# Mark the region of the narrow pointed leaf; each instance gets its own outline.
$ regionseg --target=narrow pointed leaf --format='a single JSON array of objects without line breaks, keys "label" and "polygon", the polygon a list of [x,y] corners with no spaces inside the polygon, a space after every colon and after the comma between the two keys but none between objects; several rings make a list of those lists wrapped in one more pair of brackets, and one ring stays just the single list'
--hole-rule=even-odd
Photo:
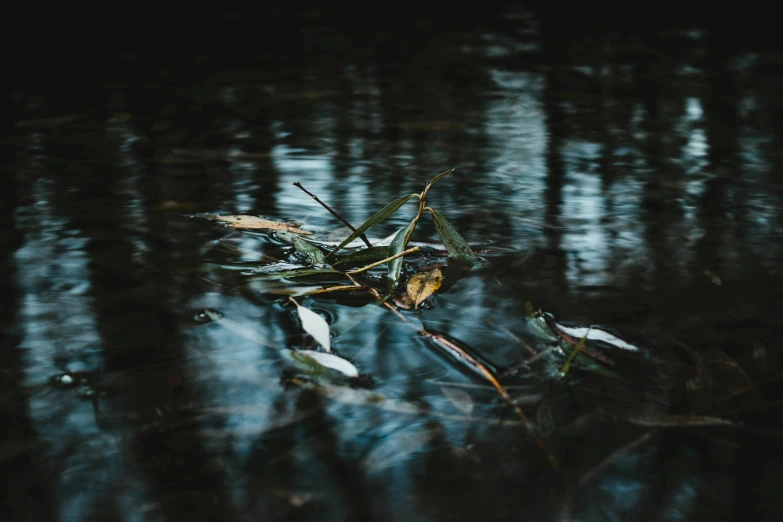
[{"label": "narrow pointed leaf", "polygon": [[475,262],[475,255],[470,247],[467,243],[459,234],[456,230],[442,215],[433,209],[429,209],[432,215],[435,226],[447,251],[450,255],[458,258],[471,265]]},{"label": "narrow pointed leaf", "polygon": [[458,369],[471,371],[486,379],[490,376],[498,375],[497,369],[478,352],[473,348],[457,340],[438,333],[427,332],[421,336],[435,347],[440,354],[444,356],[451,362],[456,362]]},{"label": "narrow pointed leaf", "polygon": [[561,325],[552,321],[555,327],[570,336],[576,338],[586,337],[586,340],[602,342],[620,349],[631,351],[641,351],[640,348],[623,340],[611,333],[596,327],[569,327]]},{"label": "narrow pointed leaf", "polygon": [[[415,227],[415,223],[413,220],[408,226],[400,229],[393,239],[389,248],[389,255],[390,257],[398,254],[405,250],[406,246]],[[403,263],[403,258],[399,257],[391,261],[388,266],[388,289],[389,293],[393,293],[398,283]]]},{"label": "narrow pointed leaf", "polygon": [[249,215],[226,215],[198,214],[197,217],[201,217],[225,223],[233,228],[242,229],[264,230],[273,231],[283,231],[298,234],[312,234],[312,232],[298,228],[289,223],[277,222]]},{"label": "narrow pointed leaf", "polygon": [[360,226],[347,238],[334,249],[327,257],[331,256],[353,241],[376,224],[381,222],[397,210],[411,198],[413,194],[396,199],[377,212]]},{"label": "narrow pointed leaf", "polygon": [[453,168],[436,175],[431,181],[430,179],[429,185],[433,184],[445,176],[453,172],[454,172],[455,168]]},{"label": "narrow pointed leaf", "polygon": [[296,304],[298,313],[304,330],[314,338],[327,352],[331,352],[330,341],[330,329],[328,324],[320,315],[305,307],[298,304],[295,300],[291,299]]},{"label": "narrow pointed leaf", "polygon": [[331,353],[325,353],[307,350],[297,350],[294,356],[298,358],[303,356],[311,359],[321,366],[335,370],[349,377],[358,377],[359,373],[356,367],[348,361]]},{"label": "narrow pointed leaf", "polygon": [[336,266],[343,266],[353,264],[364,264],[364,263],[383,259],[390,256],[390,251],[388,246],[372,246],[374,247],[365,248],[341,258],[333,264]]}]

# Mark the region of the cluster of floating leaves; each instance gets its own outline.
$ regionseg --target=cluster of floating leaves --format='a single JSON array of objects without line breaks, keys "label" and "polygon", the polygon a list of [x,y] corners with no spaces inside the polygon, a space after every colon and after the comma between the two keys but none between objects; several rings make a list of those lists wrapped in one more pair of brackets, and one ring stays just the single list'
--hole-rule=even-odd
[{"label": "cluster of floating leaves", "polygon": [[[253,267],[245,267],[241,274],[254,290],[288,297],[295,308],[301,329],[319,345],[317,349],[298,348],[286,349],[277,347],[294,368],[306,374],[332,375],[349,381],[359,379],[361,374],[354,364],[333,351],[329,323],[318,313],[301,304],[295,297],[329,294],[360,294],[374,304],[386,307],[403,321],[410,322],[400,310],[425,310],[430,308],[436,296],[444,293],[469,272],[479,260],[470,246],[443,215],[425,204],[425,198],[431,186],[452,171],[446,171],[433,178],[421,193],[399,197],[375,213],[358,227],[352,228],[344,238],[324,237],[297,224],[248,215],[198,215],[234,229],[265,233],[273,240],[287,246],[287,259],[272,259]],[[602,327],[561,324],[550,314],[535,309],[528,303],[524,319],[528,331],[539,339],[538,351],[515,368],[498,369],[494,367],[476,350],[449,336],[415,327],[427,344],[453,364],[489,383],[503,400],[517,413],[521,423],[546,453],[553,465],[558,464],[500,380],[512,378],[542,359],[560,361],[550,377],[558,382],[568,380],[573,367],[627,383],[625,376],[616,367],[616,356],[649,358],[649,351]],[[419,201],[417,216],[385,239],[371,240],[365,235],[371,228],[387,219],[410,201]],[[629,416],[626,421],[643,426],[696,425],[723,423],[722,419],[710,417],[672,417],[660,412],[653,416]],[[441,241],[438,245],[414,243],[412,237],[419,221],[428,213]],[[444,396],[466,415],[471,415],[474,405],[468,393],[452,387],[442,387]],[[219,322],[225,326],[233,324],[216,310],[202,310],[194,319],[198,322]]]}]

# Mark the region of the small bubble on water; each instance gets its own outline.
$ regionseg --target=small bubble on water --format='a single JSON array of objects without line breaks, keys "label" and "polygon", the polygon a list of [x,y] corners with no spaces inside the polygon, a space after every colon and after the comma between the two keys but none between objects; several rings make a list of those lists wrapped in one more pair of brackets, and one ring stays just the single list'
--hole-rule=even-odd
[{"label": "small bubble on water", "polygon": [[207,323],[218,320],[224,317],[224,314],[217,310],[213,309],[203,309],[195,312],[193,316],[193,320],[198,323]]}]

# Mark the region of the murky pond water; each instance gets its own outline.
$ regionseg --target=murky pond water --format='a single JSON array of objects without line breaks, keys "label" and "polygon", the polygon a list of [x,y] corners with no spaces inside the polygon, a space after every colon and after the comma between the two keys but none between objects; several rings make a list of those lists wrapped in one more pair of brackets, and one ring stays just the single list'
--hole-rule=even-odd
[{"label": "murky pond water", "polygon": [[[780,55],[758,41],[736,41],[719,28],[695,24],[649,33],[618,29],[595,32],[554,27],[548,13],[490,8],[476,20],[373,32],[310,11],[287,21],[298,33],[270,51],[216,51],[124,52],[102,70],[71,57],[58,65],[68,73],[49,85],[32,69],[14,73],[10,88],[13,118],[3,131],[2,243],[0,457],[3,520],[624,520],[779,519],[781,407],[778,304],[783,301],[783,190],[779,95],[783,74]],[[446,217],[477,255],[473,269],[415,309],[393,313],[365,291],[302,295],[309,289],[347,283],[342,274],[270,282],[258,277],[276,263],[307,264],[277,232],[237,230],[203,216],[243,214],[296,223],[324,241],[345,237],[344,226],[293,184],[299,182],[356,226],[398,196],[421,192],[430,178],[451,167],[457,169],[433,186],[426,202]],[[334,354],[356,366],[360,379],[303,364],[296,351],[319,349],[286,295],[295,290],[297,301],[328,321]],[[403,279],[446,261],[438,229],[425,214],[410,240],[424,249],[406,263]],[[392,235],[416,215],[416,198],[367,233],[373,241]],[[592,341],[569,363],[575,344],[596,324],[638,351]],[[505,392],[450,349],[450,342],[483,363]],[[361,280],[384,289],[385,266]],[[247,20],[228,16],[220,24],[246,30]]]}]

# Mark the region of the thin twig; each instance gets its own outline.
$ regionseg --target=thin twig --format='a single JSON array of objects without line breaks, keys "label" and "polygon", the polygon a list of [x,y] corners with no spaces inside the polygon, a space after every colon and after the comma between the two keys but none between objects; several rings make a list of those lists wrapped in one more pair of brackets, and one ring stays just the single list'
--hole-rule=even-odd
[{"label": "thin twig", "polygon": [[585,486],[594,478],[621,456],[636,448],[644,443],[656,433],[656,431],[649,431],[647,432],[630,443],[617,450],[595,467],[583,475],[578,482],[580,488]]},{"label": "thin twig", "polygon": [[416,246],[399,253],[395,255],[381,260],[361,268],[353,270],[347,271],[348,274],[354,274],[361,273],[376,267],[408,254],[416,252],[420,250],[420,247]]},{"label": "thin twig", "polygon": [[456,353],[460,358],[464,360],[480,373],[495,389],[500,396],[513,410],[530,436],[544,453],[552,466],[556,470],[560,469],[559,464],[556,458],[536,432],[535,427],[529,420],[525,414],[513,400],[491,371],[483,364],[467,352],[440,334],[434,334],[422,329],[418,331],[421,335],[437,341],[444,346]]},{"label": "thin twig", "polygon": [[361,286],[353,285],[340,285],[336,286],[328,287],[305,292],[298,294],[299,296],[320,294],[325,293],[340,291],[353,291],[362,290]]},{"label": "thin twig", "polygon": [[501,325],[500,325],[491,321],[490,320],[489,324],[494,327],[498,329],[513,340],[525,347],[530,355],[535,355],[536,352],[526,343],[520,338],[514,334],[509,330]]},{"label": "thin twig", "polygon": [[383,306],[390,310],[393,313],[403,322],[406,324],[410,324],[410,321],[403,315],[392,305],[387,302],[380,294],[376,289],[370,286],[359,283],[348,273],[343,274],[356,285],[365,289],[373,295],[378,301],[382,301]]},{"label": "thin twig", "polygon": [[[317,202],[321,205],[335,217],[338,219],[350,229],[354,232],[356,232],[356,228],[351,225],[351,224],[335,211],[322,201],[318,197],[312,193],[306,190],[299,182],[292,183],[310,196]],[[360,237],[363,240],[367,247],[371,247],[372,246],[365,234],[361,234]]]}]

